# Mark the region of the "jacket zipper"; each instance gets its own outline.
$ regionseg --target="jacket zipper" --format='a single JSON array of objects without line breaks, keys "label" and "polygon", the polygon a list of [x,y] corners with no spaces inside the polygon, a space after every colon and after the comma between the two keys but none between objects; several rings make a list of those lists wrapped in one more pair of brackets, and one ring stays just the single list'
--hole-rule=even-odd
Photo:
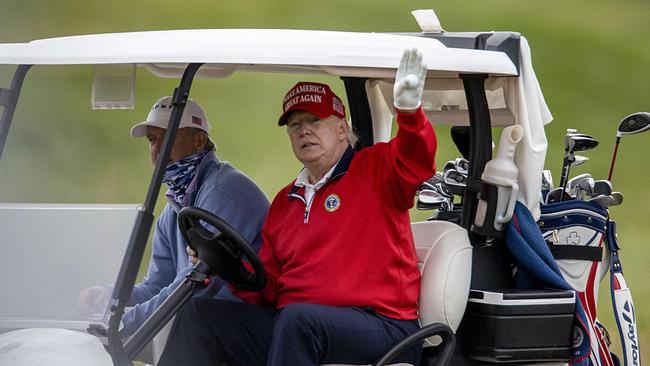
[{"label": "jacket zipper", "polygon": [[311,197],[310,201],[309,202],[305,202],[305,206],[306,205],[303,219],[303,223],[306,224],[308,223],[309,215],[311,206],[315,198],[315,196],[317,192],[317,190],[315,190]]}]

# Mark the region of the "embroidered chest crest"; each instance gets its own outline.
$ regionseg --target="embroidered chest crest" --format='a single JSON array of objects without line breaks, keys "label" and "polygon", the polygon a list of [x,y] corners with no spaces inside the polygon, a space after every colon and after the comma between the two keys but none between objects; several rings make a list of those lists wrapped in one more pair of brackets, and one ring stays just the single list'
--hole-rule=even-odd
[{"label": "embroidered chest crest", "polygon": [[339,196],[335,194],[329,194],[325,200],[324,205],[327,212],[333,212],[337,210],[340,206],[341,204],[341,200]]}]

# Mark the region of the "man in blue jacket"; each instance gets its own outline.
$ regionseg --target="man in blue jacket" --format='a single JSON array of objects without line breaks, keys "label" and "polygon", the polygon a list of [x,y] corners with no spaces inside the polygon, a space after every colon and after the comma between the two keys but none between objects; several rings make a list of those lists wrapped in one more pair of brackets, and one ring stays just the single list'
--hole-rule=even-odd
[{"label": "man in blue jacket", "polygon": [[[239,231],[255,250],[259,250],[262,241],[260,232],[269,206],[268,199],[252,180],[227,162],[220,162],[215,153],[215,146],[209,137],[210,126],[203,110],[196,102],[189,100],[183,112],[163,181],[168,187],[166,195],[169,202],[156,222],[153,238],[152,254],[146,279],[134,286],[128,305],[134,307],[124,314],[121,335],[129,336],[141,325],[183,280],[193,267],[185,250],[187,245],[178,228],[176,210],[188,206],[199,207],[217,215]],[[161,149],[165,132],[172,110],[171,97],[163,97],[154,104],[145,121],[137,124],[130,130],[133,137],[146,137],[149,142],[151,161],[155,164]],[[213,281],[209,293],[219,292],[215,297],[239,301],[221,281]],[[91,288],[86,295],[86,304],[96,300],[101,289]]]}]

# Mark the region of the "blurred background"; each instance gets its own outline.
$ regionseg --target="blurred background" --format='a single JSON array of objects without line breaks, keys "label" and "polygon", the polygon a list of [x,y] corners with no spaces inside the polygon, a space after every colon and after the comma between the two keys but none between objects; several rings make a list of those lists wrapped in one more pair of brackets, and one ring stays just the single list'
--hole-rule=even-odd
[{"label": "blurred background", "polygon": [[[647,0],[602,1],[548,0],[543,2],[506,0],[483,2],[462,0],[448,1],[264,1],[260,0],[224,1],[209,0],[180,2],[165,0],[153,1],[1,0],[0,5],[0,42],[8,43],[79,34],[194,28],[282,28],[389,32],[420,31],[409,11],[433,7],[447,31],[518,31],[530,41],[534,69],[555,120],[546,129],[549,143],[545,166],[552,171],[557,185],[563,156],[563,136],[569,127],[599,138],[601,146],[583,154],[591,159],[587,164],[572,169],[572,175],[589,172],[598,180],[607,176],[617,125],[628,113],[650,110],[650,5]],[[129,137],[129,128],[143,119],[158,96],[170,95],[178,80],[156,78],[143,69],[137,69],[135,110],[92,111],[90,105],[92,74],[91,67],[36,67],[29,72],[0,167],[0,202],[103,203],[142,203],[152,172],[146,141]],[[300,167],[293,157],[285,131],[276,125],[283,95],[301,77],[241,73],[222,80],[196,80],[190,96],[206,109],[220,158],[229,161],[253,178],[271,198],[298,173]],[[613,180],[614,190],[624,192],[625,204],[610,211],[619,224],[619,239],[626,278],[633,291],[642,346],[650,345],[650,290],[645,269],[650,261],[650,251],[643,248],[650,235],[650,193],[644,190],[650,178],[649,134],[623,137]],[[606,278],[601,287],[599,314],[613,338],[614,350],[619,350]],[[438,166],[460,155],[451,142],[448,128],[439,127]],[[8,88],[14,68],[1,67],[0,86]],[[309,78],[330,83],[339,95],[346,95],[338,78]],[[413,220],[425,219],[429,213],[413,212]],[[158,213],[164,202],[161,195],[157,209]]]}]

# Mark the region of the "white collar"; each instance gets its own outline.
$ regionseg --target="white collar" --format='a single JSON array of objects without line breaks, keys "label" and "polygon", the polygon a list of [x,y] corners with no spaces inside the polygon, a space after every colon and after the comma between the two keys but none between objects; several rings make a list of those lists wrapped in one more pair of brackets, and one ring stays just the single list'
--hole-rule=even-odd
[{"label": "white collar", "polygon": [[329,179],[338,164],[338,162],[316,183],[312,185],[309,181],[309,170],[305,167],[301,171],[297,177],[294,185],[300,187],[304,187],[310,189],[317,190],[321,188]]}]

